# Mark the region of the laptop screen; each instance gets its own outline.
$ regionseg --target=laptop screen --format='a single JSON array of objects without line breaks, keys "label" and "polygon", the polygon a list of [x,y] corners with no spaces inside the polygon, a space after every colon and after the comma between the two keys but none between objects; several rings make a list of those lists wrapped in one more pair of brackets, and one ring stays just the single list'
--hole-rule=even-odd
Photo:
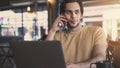
[{"label": "laptop screen", "polygon": [[16,65],[17,68],[66,68],[66,67],[63,54],[61,46],[61,43],[58,41],[12,41],[11,43],[10,41],[10,46],[11,48],[13,53],[13,57],[15,61]]}]

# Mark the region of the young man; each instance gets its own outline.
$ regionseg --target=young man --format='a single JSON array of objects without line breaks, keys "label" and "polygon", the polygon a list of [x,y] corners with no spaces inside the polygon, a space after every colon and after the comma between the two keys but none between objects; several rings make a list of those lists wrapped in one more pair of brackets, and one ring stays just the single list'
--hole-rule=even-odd
[{"label": "young man", "polygon": [[[52,28],[50,30],[46,39],[47,40],[57,40],[61,41],[64,55],[67,68],[89,68],[91,63],[94,63],[98,61],[102,61],[105,60],[106,56],[106,52],[107,46],[106,38],[102,29],[102,28],[93,26],[95,27],[82,26],[81,24],[83,13],[83,8],[82,4],[80,0],[63,0],[63,1],[60,6],[60,13],[61,15],[57,17],[53,24]],[[58,32],[59,29],[61,29],[61,26],[64,27],[67,23],[67,28],[65,30]]]}]

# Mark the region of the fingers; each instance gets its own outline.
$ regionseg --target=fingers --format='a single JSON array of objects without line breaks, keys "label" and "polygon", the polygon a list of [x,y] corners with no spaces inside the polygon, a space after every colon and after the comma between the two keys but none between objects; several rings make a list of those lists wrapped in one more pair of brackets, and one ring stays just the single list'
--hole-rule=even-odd
[{"label": "fingers", "polygon": [[63,27],[65,24],[66,22],[67,24],[67,20],[65,16],[61,15],[57,18],[59,19],[58,25],[59,27]]},{"label": "fingers", "polygon": [[57,17],[54,23],[58,26],[61,27],[65,26],[64,25],[67,21],[68,20],[64,17],[66,16],[60,15],[61,16]]},{"label": "fingers", "polygon": [[64,26],[67,21],[66,17],[63,15],[61,15],[57,17],[54,22],[52,26],[51,30],[57,31],[58,30],[62,27],[64,27]]},{"label": "fingers", "polygon": [[67,68],[81,68],[76,64],[67,64]]},{"label": "fingers", "polygon": [[58,24],[58,25],[60,28],[65,26],[64,25],[64,24],[61,20]]},{"label": "fingers", "polygon": [[67,20],[65,16],[61,15],[59,17],[62,22],[67,22]]}]

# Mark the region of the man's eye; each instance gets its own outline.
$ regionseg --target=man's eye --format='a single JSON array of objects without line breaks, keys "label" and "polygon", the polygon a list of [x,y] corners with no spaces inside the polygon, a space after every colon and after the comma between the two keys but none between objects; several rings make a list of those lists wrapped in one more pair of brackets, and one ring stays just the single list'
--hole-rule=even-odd
[{"label": "man's eye", "polygon": [[71,11],[66,11],[67,14],[71,14]]},{"label": "man's eye", "polygon": [[75,10],[75,14],[78,14],[79,13],[78,9],[76,12]]}]

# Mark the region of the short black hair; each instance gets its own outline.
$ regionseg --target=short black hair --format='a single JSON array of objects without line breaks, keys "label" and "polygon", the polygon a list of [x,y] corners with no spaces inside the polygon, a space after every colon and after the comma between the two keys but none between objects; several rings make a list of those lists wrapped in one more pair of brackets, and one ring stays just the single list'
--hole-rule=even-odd
[{"label": "short black hair", "polygon": [[83,16],[83,8],[82,1],[80,0],[63,0],[60,5],[60,14],[64,14],[65,12],[67,2],[68,3],[77,2],[79,4],[81,13]]}]

